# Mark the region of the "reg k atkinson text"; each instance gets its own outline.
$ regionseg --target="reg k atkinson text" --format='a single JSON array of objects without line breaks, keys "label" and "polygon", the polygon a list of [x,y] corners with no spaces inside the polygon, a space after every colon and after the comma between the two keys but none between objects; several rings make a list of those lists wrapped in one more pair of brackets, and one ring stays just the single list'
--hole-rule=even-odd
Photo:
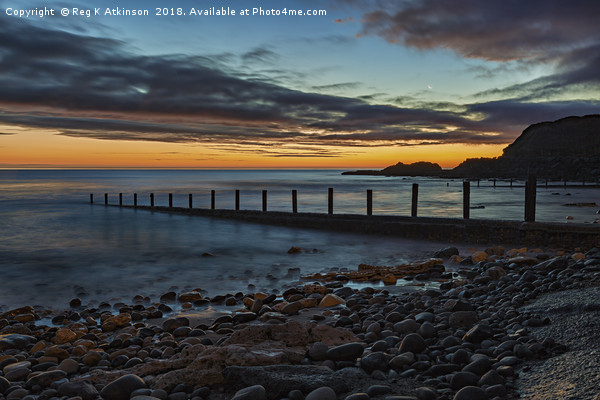
[{"label": "reg k atkinson text", "polygon": [[284,8],[282,9],[265,9],[258,7],[237,10],[229,7],[213,7],[202,9],[165,8],[159,7],[155,8],[152,13],[147,9],[130,9],[118,7],[114,8],[61,8],[59,12],[52,8],[45,7],[43,8],[26,9],[8,8],[5,11],[6,15],[22,18],[42,17],[60,15],[64,17],[69,16],[81,16],[85,17],[100,16],[147,16],[151,15],[164,16],[233,16],[237,15],[246,16],[277,16],[281,15],[290,16],[321,16],[326,15],[326,10],[296,10]]}]

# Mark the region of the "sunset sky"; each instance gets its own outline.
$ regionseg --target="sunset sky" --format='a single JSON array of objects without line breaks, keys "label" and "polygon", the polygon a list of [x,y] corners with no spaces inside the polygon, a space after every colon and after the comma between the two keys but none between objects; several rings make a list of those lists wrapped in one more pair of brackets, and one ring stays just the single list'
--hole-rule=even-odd
[{"label": "sunset sky", "polygon": [[[508,0],[502,1],[452,0],[393,1],[373,0],[296,0],[108,1],[100,0],[43,2],[0,0],[0,168],[46,167],[263,168],[381,168],[397,162],[432,161],[451,168],[467,158],[497,156],[530,124],[569,116],[600,113],[600,2],[589,0]],[[325,10],[326,16],[240,15],[241,10],[259,8],[266,10]],[[105,15],[107,7],[125,9],[148,9],[149,17]],[[14,16],[20,10],[39,10],[42,3],[54,10],[54,16]],[[189,15],[192,8],[202,11],[213,7],[234,10],[236,15]],[[154,15],[161,7],[178,8],[187,15]],[[91,9],[91,17],[73,15],[73,9]],[[61,17],[61,7],[70,13]]]}]

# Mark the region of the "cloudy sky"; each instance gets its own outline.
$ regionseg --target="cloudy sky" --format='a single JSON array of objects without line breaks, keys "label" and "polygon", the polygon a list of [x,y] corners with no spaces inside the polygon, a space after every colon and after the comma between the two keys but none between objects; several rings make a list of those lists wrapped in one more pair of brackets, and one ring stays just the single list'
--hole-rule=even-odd
[{"label": "cloudy sky", "polygon": [[[269,167],[274,168],[297,167],[381,168],[397,162],[432,161],[451,168],[467,157],[496,156],[531,123],[600,112],[600,2],[590,0],[503,0],[402,0],[304,0],[108,1],[100,0],[43,2],[56,15],[19,17],[17,12],[42,8],[38,1],[0,0],[0,167]],[[148,9],[149,16],[106,15],[106,9]],[[197,15],[213,8],[235,10],[235,15]],[[322,15],[284,16],[284,10],[298,10]],[[239,15],[255,8],[281,15]],[[155,15],[163,7],[173,8],[174,15]],[[91,16],[73,15],[73,10],[91,9]],[[61,17],[63,7],[70,13]]]}]

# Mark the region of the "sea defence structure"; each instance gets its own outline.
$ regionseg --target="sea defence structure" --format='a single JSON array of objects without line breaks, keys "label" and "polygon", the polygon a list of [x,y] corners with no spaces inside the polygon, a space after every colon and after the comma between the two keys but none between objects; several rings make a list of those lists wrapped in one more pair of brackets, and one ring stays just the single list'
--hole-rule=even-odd
[{"label": "sea defence structure", "polygon": [[[600,246],[600,224],[569,224],[535,222],[535,199],[536,189],[534,177],[530,177],[525,188],[524,221],[481,219],[471,219],[469,213],[470,206],[469,202],[470,190],[469,182],[463,182],[463,218],[417,217],[418,185],[413,184],[411,216],[372,215],[372,191],[367,190],[366,215],[358,214],[334,214],[333,189],[328,189],[328,213],[314,213],[298,212],[297,191],[292,190],[292,212],[268,211],[266,190],[262,190],[262,210],[240,210],[240,190],[235,190],[235,209],[215,209],[215,190],[211,191],[210,208],[194,208],[192,194],[189,194],[188,207],[173,207],[173,193],[169,194],[168,206],[155,205],[154,193],[150,193],[150,205],[138,205],[138,194],[133,195],[133,204],[123,204],[123,194],[119,193],[119,204],[110,203],[108,193],[104,194],[104,205],[156,212],[174,213],[187,215],[238,220],[247,222],[276,225],[297,228],[304,228],[368,234],[374,234],[457,243],[490,244],[524,244],[530,246],[589,249]],[[90,203],[94,205],[94,196],[90,193]]]}]

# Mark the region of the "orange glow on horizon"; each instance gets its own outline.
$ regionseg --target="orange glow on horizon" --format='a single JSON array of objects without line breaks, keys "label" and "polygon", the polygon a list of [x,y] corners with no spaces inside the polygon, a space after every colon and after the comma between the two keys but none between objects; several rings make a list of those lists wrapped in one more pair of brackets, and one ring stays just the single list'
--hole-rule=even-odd
[{"label": "orange glow on horizon", "polygon": [[[92,139],[68,137],[45,131],[28,131],[9,135],[0,135],[0,168],[7,168],[178,168],[201,169],[216,168],[265,169],[300,168],[379,169],[401,162],[406,163],[425,161],[438,163],[444,168],[452,168],[468,158],[487,157],[496,157],[502,154],[503,145],[476,145],[454,144],[397,147],[358,147],[322,146],[314,150],[329,150],[334,154],[339,151],[340,156],[326,157],[315,156],[277,157],[262,153],[270,147],[237,147],[244,150],[239,152],[199,143],[173,143]],[[286,147],[276,148],[281,154],[285,154]],[[293,153],[303,153],[299,150]]]}]

